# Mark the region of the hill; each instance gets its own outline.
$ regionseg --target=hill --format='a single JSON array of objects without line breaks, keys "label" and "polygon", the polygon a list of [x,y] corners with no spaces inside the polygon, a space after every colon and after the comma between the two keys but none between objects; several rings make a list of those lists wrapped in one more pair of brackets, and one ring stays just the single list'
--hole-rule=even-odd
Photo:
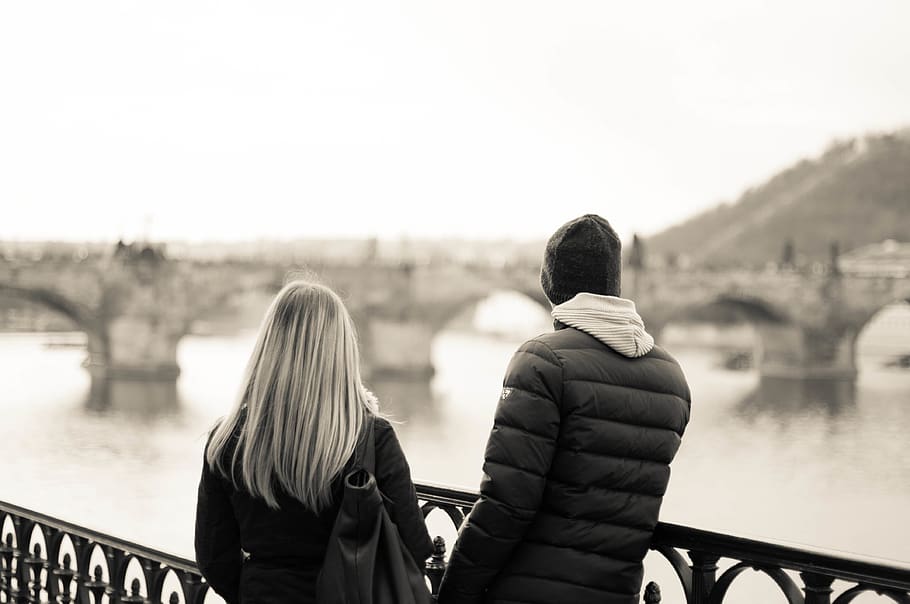
[{"label": "hill", "polygon": [[803,160],[776,175],[763,184],[745,191],[735,203],[722,205],[702,213],[647,240],[647,253],[652,262],[673,255],[685,257],[697,265],[720,266],[740,265],[763,266],[769,262],[778,262],[788,241],[792,242],[797,263],[827,261],[833,241],[843,251],[888,239],[910,242],[910,130],[896,133],[875,135],[833,143],[819,158]]}]

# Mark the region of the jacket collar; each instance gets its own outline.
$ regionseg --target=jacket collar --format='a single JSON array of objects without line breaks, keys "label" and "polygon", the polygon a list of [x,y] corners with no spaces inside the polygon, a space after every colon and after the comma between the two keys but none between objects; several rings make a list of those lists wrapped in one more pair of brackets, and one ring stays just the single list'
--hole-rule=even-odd
[{"label": "jacket collar", "polygon": [[619,297],[586,293],[580,293],[571,299],[554,307],[551,313],[555,320],[554,327],[560,330],[564,326],[571,326],[589,334],[624,356],[634,358],[646,355],[654,345],[653,337],[645,331],[645,326],[637,312],[633,301]]}]

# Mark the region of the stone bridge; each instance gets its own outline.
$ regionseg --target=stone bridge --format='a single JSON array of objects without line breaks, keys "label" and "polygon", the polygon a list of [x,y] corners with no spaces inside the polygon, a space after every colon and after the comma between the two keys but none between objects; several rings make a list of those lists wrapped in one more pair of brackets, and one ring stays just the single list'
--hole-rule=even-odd
[{"label": "stone bridge", "polygon": [[[195,322],[249,290],[277,291],[290,277],[311,276],[334,288],[345,298],[360,332],[367,372],[425,377],[433,373],[430,352],[433,336],[460,312],[500,289],[520,292],[550,308],[538,285],[538,265],[483,267],[452,264],[421,266],[375,263],[293,266],[254,262],[198,262],[170,260],[149,248],[135,254],[115,254],[105,259],[28,261],[0,260],[0,296],[13,296],[43,305],[69,317],[88,337],[87,367],[95,385],[114,380],[153,380],[174,382],[178,374],[177,345]],[[910,298],[910,280],[905,277],[870,277],[778,271],[687,271],[677,270],[626,270],[623,295],[635,299],[650,331],[658,337],[663,326],[675,321],[750,321],[757,326],[759,367],[763,376],[786,377],[852,378],[856,375],[854,352],[856,338],[867,321],[886,304]]]},{"label": "stone bridge", "polygon": [[669,323],[679,321],[731,322],[742,321],[752,323],[757,330],[756,355],[761,376],[779,378],[825,378],[852,379],[856,377],[855,347],[857,339],[863,328],[879,310],[891,303],[910,300],[910,279],[903,277],[884,277],[805,273],[789,271],[668,271],[645,273],[626,272],[623,294],[635,299],[648,328],[659,337],[660,331]]},{"label": "stone bridge", "polygon": [[146,254],[80,261],[56,260],[29,262],[0,260],[0,296],[14,297],[44,306],[64,315],[87,334],[88,350],[86,366],[94,378],[173,380],[179,375],[176,352],[180,339],[190,331],[193,323],[230,304],[232,298],[257,290],[274,294],[287,281],[296,277],[311,278],[330,286],[343,297],[357,325],[367,370],[418,376],[431,374],[430,347],[434,335],[460,312],[500,289],[514,290],[547,304],[537,284],[537,269],[531,267],[471,268],[455,264],[429,267],[381,263],[292,266],[255,262],[197,262],[168,260],[150,251]]}]

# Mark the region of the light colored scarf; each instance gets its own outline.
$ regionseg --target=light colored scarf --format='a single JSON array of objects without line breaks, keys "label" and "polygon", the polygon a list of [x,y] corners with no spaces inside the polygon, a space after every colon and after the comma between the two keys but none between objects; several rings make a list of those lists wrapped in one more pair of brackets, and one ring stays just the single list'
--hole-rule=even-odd
[{"label": "light colored scarf", "polygon": [[617,352],[627,357],[634,358],[647,354],[654,346],[653,337],[645,331],[643,321],[636,311],[634,302],[620,297],[586,293],[580,293],[571,299],[554,307],[551,314],[556,319],[565,324],[590,334]]}]

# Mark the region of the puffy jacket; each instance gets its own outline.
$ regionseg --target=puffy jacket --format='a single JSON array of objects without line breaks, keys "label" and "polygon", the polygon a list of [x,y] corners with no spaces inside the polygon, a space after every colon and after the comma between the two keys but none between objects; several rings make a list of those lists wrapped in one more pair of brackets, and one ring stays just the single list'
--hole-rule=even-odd
[{"label": "puffy jacket", "polygon": [[669,464],[678,450],[690,413],[690,392],[677,361],[657,346],[639,358],[626,358],[589,334],[557,322],[557,330],[524,343],[514,356],[508,368],[487,447],[479,499],[464,524],[454,547],[438,600],[439,604],[499,603],[504,604],[637,604],[643,577],[642,560],[648,550],[670,474]]},{"label": "puffy jacket", "polygon": [[[280,510],[273,510],[261,499],[254,497],[243,489],[235,489],[230,480],[212,471],[204,462],[198,494],[195,540],[196,560],[203,575],[213,588],[230,604],[278,604],[315,602],[315,584],[325,556],[328,541],[338,510],[342,491],[340,479],[334,482],[335,504],[317,516],[299,501],[286,494],[279,495]],[[433,547],[419,508],[408,465],[394,431],[387,420],[378,417],[375,422],[375,455],[377,484],[387,499],[386,503],[390,516],[397,526],[403,542],[419,564],[431,555]],[[244,561],[241,549],[249,554]]]}]

